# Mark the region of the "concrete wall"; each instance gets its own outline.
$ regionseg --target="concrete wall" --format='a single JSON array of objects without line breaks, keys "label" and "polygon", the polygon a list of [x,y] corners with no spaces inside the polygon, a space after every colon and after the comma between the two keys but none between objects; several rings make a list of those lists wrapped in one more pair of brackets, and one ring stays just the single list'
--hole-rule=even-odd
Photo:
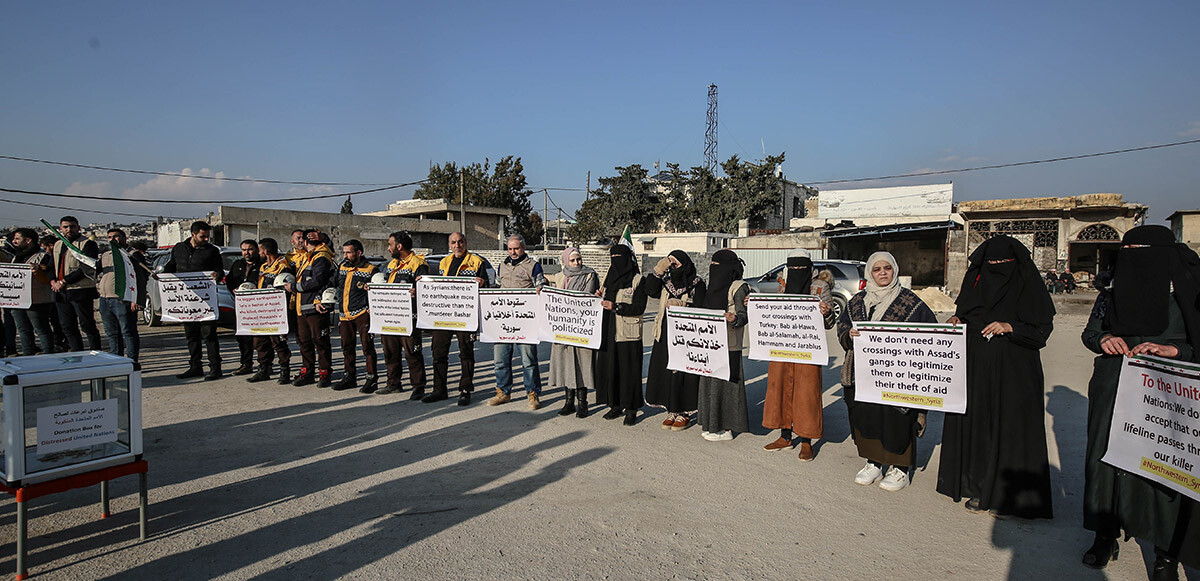
[{"label": "concrete wall", "polygon": [[[430,248],[435,252],[446,252],[448,235],[457,230],[457,222],[391,217],[380,217],[348,214],[221,206],[214,228],[222,228],[224,245],[236,245],[243,239],[275,238],[283,250],[289,249],[292,230],[316,228],[328,233],[334,242],[335,249],[347,240],[356,239],[362,241],[366,255],[385,255],[388,236],[394,231],[407,231],[414,238],[414,246]],[[494,244],[494,234],[490,238],[479,241]]]},{"label": "concrete wall", "polygon": [[961,288],[961,283],[966,273],[968,264],[967,241],[967,232],[964,228],[959,230],[953,230],[948,233],[947,240],[946,289],[951,296],[956,296]]},{"label": "concrete wall", "polygon": [[1200,244],[1200,214],[1181,214],[1176,215],[1171,224],[1171,228],[1175,234],[1177,240],[1186,244]]},{"label": "concrete wall", "polygon": [[[701,232],[692,233],[640,233],[631,235],[634,245],[634,249],[637,254],[662,257],[674,250],[681,250],[685,252],[698,254],[711,253],[727,246],[731,236],[723,233]],[[646,245],[652,243],[652,248]]]}]

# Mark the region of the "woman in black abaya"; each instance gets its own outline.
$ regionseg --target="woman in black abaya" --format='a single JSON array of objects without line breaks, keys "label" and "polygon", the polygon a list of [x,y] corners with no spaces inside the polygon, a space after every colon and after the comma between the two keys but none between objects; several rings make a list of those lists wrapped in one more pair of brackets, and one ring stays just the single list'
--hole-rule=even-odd
[{"label": "woman in black abaya", "polygon": [[1044,418],[1044,377],[1039,355],[1052,331],[1055,308],[1027,249],[1013,237],[999,235],[984,242],[970,255],[970,264],[957,299],[957,313],[947,322],[967,324],[967,413],[945,415],[937,491],[958,501],[967,497],[966,508],[1030,519],[1052,517],[1051,488]]},{"label": "woman in black abaya", "polygon": [[632,426],[636,421],[636,413],[644,404],[642,389],[642,326],[641,317],[646,308],[647,298],[633,253],[629,247],[618,244],[610,248],[610,266],[598,295],[603,296],[602,329],[602,343],[597,355],[596,379],[597,383],[597,402],[608,405],[610,410],[602,416],[606,419],[614,419],[624,414],[624,424]]},{"label": "woman in black abaya", "polygon": [[655,336],[649,363],[645,393],[645,400],[652,406],[664,408],[668,412],[662,425],[664,429],[678,431],[686,429],[698,408],[698,386],[699,376],[692,374],[667,369],[668,361],[668,337],[666,311],[668,306],[692,306],[704,302],[706,284],[696,273],[695,265],[686,252],[674,250],[656,265],[652,274],[644,278],[647,297],[660,299],[655,321]]}]

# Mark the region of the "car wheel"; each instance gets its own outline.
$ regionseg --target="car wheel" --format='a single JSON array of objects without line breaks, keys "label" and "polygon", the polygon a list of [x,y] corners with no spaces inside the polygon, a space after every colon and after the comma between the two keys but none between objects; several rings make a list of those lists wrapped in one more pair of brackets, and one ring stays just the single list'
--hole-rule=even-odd
[{"label": "car wheel", "polygon": [[832,308],[836,319],[840,318],[842,313],[846,307],[847,301],[841,297],[834,295]]},{"label": "car wheel", "polygon": [[142,311],[142,318],[145,324],[150,327],[156,327],[161,326],[162,323],[160,314],[155,313],[151,302],[149,298],[147,298]]}]

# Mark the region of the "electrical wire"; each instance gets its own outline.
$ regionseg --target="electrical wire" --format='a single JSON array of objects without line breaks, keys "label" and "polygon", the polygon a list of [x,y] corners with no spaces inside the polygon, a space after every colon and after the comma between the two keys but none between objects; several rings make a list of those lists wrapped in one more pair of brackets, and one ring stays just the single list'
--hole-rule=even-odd
[{"label": "electrical wire", "polygon": [[250,178],[225,177],[146,170],[129,169],[47,160],[6,155],[0,155],[0,159],[33,163],[124,173],[213,180],[221,180],[239,182],[297,185],[352,186],[385,186],[395,182],[383,183],[322,182],[316,181],[297,181]]},{"label": "electrical wire", "polygon": [[173,200],[138,198],[127,198],[108,196],[93,196],[77,194],[54,193],[6,188],[0,188],[0,191],[12,193],[60,198],[142,203],[183,204],[214,204],[267,203],[314,200],[323,199],[346,197],[397,189],[425,182],[428,179],[359,191],[341,193],[280,198],[264,199],[202,200]]},{"label": "electrical wire", "polygon": [[144,214],[128,213],[78,208],[74,208],[13,200],[2,200],[0,203],[7,203],[70,211],[104,214],[131,217],[158,218],[160,217],[174,219],[186,219],[186,218],[174,216],[163,216]]}]

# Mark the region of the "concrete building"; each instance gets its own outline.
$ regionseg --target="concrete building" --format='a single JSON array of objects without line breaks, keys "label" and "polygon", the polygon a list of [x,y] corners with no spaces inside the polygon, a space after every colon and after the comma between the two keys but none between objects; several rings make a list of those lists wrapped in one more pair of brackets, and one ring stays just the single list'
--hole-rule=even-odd
[{"label": "concrete building", "polygon": [[1178,210],[1172,213],[1167,219],[1170,224],[1171,229],[1175,236],[1176,240],[1186,244],[1194,250],[1200,249],[1200,209],[1195,209],[1191,210]]},{"label": "concrete building", "polygon": [[631,234],[634,252],[641,255],[660,257],[665,256],[673,250],[679,249],[690,254],[711,254],[721,249],[729,246],[729,241],[733,236],[725,233],[709,232],[690,232],[688,233],[647,233]]},{"label": "concrete building", "polygon": [[[415,219],[427,224],[438,222],[453,224],[451,231],[464,230],[470,248],[481,249],[503,249],[506,237],[505,233],[512,212],[508,209],[477,206],[467,206],[463,207],[440,200],[423,200],[415,199],[397,201],[382,211],[365,213],[361,216],[395,217]],[[439,248],[445,245],[444,240],[441,245],[433,248]],[[438,231],[445,230],[441,226]]]}]

